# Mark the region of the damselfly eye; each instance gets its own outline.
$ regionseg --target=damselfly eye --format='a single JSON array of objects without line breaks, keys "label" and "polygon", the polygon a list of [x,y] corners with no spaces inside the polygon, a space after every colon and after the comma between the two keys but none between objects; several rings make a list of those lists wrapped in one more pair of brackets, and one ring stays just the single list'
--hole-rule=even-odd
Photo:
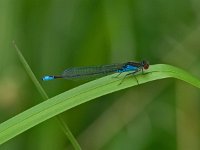
[{"label": "damselfly eye", "polygon": [[142,61],[142,62],[144,69],[148,69],[149,67],[149,62],[147,61]]}]

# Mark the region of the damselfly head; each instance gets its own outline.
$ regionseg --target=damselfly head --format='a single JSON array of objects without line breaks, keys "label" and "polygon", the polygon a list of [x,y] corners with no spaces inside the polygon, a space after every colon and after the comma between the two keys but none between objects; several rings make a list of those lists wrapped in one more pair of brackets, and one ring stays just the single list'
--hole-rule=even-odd
[{"label": "damselfly head", "polygon": [[144,59],[141,63],[144,69],[148,69],[149,67],[149,62],[145,60]]}]

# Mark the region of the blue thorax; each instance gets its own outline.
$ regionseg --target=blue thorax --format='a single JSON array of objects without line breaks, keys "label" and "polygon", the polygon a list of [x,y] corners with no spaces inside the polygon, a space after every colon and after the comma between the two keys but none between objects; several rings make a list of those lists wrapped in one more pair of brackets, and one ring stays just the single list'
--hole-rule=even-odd
[{"label": "blue thorax", "polygon": [[117,70],[118,73],[121,73],[130,71],[134,71],[138,70],[138,67],[137,66],[127,65],[125,66],[121,69]]}]

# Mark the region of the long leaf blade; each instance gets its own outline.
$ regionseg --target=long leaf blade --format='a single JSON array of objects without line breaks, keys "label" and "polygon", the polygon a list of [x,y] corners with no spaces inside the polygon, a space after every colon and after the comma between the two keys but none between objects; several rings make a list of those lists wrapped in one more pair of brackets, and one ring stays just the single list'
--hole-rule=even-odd
[{"label": "long leaf blade", "polygon": [[[116,75],[111,75],[104,77],[87,83],[65,92],[54,97],[31,108],[8,120],[4,122],[0,125],[0,144],[5,142],[19,134],[44,121],[63,112],[79,105],[86,102],[101,96],[117,91],[133,86],[137,85],[137,81],[132,77],[128,77],[124,80],[122,84],[119,85],[123,77],[119,78],[112,78]],[[200,89],[200,80],[181,69],[169,65],[161,64],[157,65],[151,65],[149,70],[143,75],[141,74],[136,76],[137,80],[141,84],[155,80],[172,77],[172,78],[176,78],[184,81]]]}]

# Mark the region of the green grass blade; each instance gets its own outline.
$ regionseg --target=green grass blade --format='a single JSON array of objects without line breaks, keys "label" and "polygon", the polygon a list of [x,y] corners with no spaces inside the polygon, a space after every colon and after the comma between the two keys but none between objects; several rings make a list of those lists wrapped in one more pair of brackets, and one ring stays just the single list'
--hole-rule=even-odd
[{"label": "green grass blade", "polygon": [[[122,84],[119,85],[124,75],[118,78],[113,78],[114,75],[110,75],[87,83],[65,92],[56,96],[29,109],[10,119],[0,125],[0,143],[3,143],[17,135],[44,121],[69,109],[86,102],[101,96],[117,91],[130,87],[137,85],[137,81],[134,78],[130,76],[125,79]],[[200,80],[199,80],[185,71],[181,69],[169,65],[161,64],[156,65],[151,65],[144,75],[140,74],[136,76],[139,83],[142,84],[151,81],[170,77],[179,79],[184,81],[200,89]]]},{"label": "green grass blade", "polygon": [[[37,79],[31,69],[27,62],[23,56],[21,52],[15,43],[15,41],[13,41],[13,44],[15,48],[19,58],[25,69],[27,73],[33,82],[39,92],[45,101],[46,100],[48,99],[48,96]],[[72,144],[75,150],[81,150],[81,148],[77,141],[73,135],[68,127],[68,126],[61,116],[58,116],[56,117],[63,131],[68,138]]]},{"label": "green grass blade", "polygon": [[31,69],[27,62],[23,56],[21,52],[15,43],[15,41],[13,41],[13,44],[20,60],[27,73],[35,85],[37,89],[43,98],[44,100],[48,99],[48,97],[46,93],[37,79]]}]

